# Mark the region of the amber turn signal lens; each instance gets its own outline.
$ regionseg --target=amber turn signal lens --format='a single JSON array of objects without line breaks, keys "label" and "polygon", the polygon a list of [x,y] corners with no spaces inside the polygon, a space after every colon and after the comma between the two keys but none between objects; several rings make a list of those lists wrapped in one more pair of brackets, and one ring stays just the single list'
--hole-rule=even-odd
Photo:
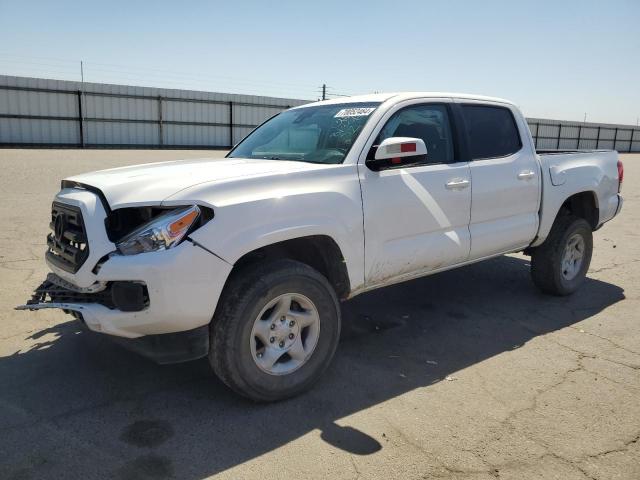
[{"label": "amber turn signal lens", "polygon": [[183,232],[186,228],[189,228],[196,219],[198,215],[198,211],[192,210],[185,215],[172,223],[168,226],[168,230],[171,236],[178,235]]}]

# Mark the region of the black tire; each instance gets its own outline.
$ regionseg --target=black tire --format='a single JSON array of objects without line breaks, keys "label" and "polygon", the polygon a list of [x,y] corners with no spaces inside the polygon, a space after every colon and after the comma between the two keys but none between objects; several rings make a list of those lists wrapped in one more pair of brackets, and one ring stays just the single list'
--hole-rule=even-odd
[{"label": "black tire", "polygon": [[[209,360],[216,375],[227,385],[241,395],[256,401],[264,402],[275,401],[295,396],[309,389],[321,376],[331,362],[338,344],[341,325],[340,308],[335,292],[325,277],[307,265],[293,260],[283,259],[261,263],[244,268],[232,274],[220,300],[211,325],[211,344]],[[320,320],[320,333],[313,353],[300,368],[284,375],[272,375],[261,370],[254,361],[251,347],[253,323],[267,303],[283,293],[295,293],[305,295],[316,306]]]},{"label": "black tire", "polygon": [[[593,249],[592,230],[590,224],[584,219],[571,215],[561,215],[555,220],[549,235],[543,244],[533,249],[531,260],[531,272],[534,284],[545,293],[561,296],[572,294],[581,286],[585,279],[590,263]],[[562,262],[565,248],[570,238],[576,234],[580,235],[584,242],[584,250],[581,267],[574,278],[568,279],[564,277]]]}]

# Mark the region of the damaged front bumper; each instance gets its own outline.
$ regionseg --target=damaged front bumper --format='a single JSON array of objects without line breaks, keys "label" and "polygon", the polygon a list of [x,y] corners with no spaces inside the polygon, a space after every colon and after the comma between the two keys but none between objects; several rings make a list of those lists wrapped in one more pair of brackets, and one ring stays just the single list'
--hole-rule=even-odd
[{"label": "damaged front bumper", "polygon": [[[115,256],[103,263],[97,276],[98,280],[89,287],[78,287],[52,273],[47,278],[35,291],[31,299],[23,305],[15,307],[20,310],[60,309],[80,320],[89,330],[109,335],[119,344],[159,363],[174,363],[205,357],[209,350],[209,324],[231,266],[205,250],[188,241],[171,250],[127,257]],[[123,278],[138,278],[134,282]]]},{"label": "damaged front bumper", "polygon": [[95,304],[102,305],[110,309],[116,309],[126,312],[139,312],[149,306],[149,297],[146,285],[141,282],[122,281],[110,282],[97,282],[89,287],[78,287],[63,279],[53,273],[49,273],[46,280],[36,288],[32,297],[26,304],[16,307],[17,310],[36,310],[50,308],[58,308],[72,312],[81,312],[85,304]]},{"label": "damaged front bumper", "polygon": [[89,329],[101,333],[127,338],[136,338],[148,335],[172,333],[190,330],[209,324],[228,275],[232,266],[214,255],[190,242],[184,242],[176,247],[165,251],[128,256],[112,256],[102,264],[93,282],[87,287],[81,287],[50,275],[26,304],[17,308],[25,310],[36,310],[50,308],[59,308],[82,318]]},{"label": "damaged front bumper", "polygon": [[[127,308],[131,311],[140,311],[148,306],[148,297],[145,286],[131,282],[98,283],[92,289],[81,289],[70,284],[51,272],[46,279],[35,291],[31,299],[24,305],[17,306],[15,310],[25,310],[60,309],[70,314],[87,326],[86,317],[91,318],[95,313],[96,304],[109,309]],[[160,364],[177,363],[197,359],[207,355],[209,348],[209,333],[208,324],[194,329],[179,332],[141,336],[136,338],[128,338],[117,336],[110,336],[114,341],[124,347]],[[134,288],[128,288],[130,283]]]},{"label": "damaged front bumper", "polygon": [[[154,355],[157,361],[180,361],[204,355],[208,349],[208,327],[232,265],[187,239],[175,247],[166,250],[130,255],[115,254],[116,246],[108,237],[105,229],[106,208],[95,193],[86,189],[64,188],[55,198],[52,213],[52,225],[58,244],[48,247],[70,264],[63,264],[55,255],[48,255],[46,259],[51,272],[29,301],[17,308],[21,310],[61,309],[79,319],[92,331],[111,335],[140,353],[159,352],[166,355]],[[70,249],[69,242],[78,246],[77,250]]]}]

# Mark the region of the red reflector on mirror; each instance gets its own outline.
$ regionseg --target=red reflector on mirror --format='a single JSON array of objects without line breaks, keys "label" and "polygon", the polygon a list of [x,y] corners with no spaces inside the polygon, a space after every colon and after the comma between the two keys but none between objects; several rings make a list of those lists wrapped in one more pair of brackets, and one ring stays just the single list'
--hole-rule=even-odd
[{"label": "red reflector on mirror", "polygon": [[415,143],[405,143],[401,144],[401,151],[402,153],[407,152],[415,152],[417,147]]}]

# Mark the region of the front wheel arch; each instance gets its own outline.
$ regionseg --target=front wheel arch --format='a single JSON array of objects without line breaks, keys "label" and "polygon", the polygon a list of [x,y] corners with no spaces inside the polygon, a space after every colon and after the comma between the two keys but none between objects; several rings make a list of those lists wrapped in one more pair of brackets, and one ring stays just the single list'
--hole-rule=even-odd
[{"label": "front wheel arch", "polygon": [[255,264],[262,262],[280,259],[289,259],[305,264],[321,273],[330,283],[339,299],[347,299],[351,291],[351,281],[343,253],[334,239],[327,235],[310,235],[281,241],[257,248],[246,253],[235,262],[227,281],[238,271]]}]

